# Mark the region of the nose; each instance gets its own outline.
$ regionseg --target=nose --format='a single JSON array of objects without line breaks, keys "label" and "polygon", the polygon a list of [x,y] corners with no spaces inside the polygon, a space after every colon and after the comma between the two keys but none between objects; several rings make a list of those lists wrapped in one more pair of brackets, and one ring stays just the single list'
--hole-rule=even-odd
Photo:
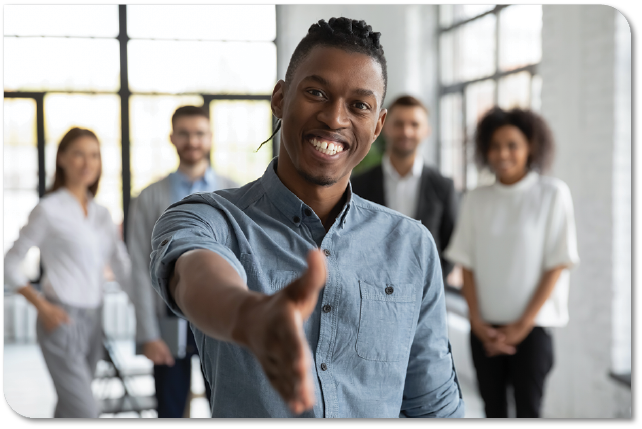
[{"label": "nose", "polygon": [[510,152],[509,148],[505,147],[501,147],[499,152],[500,158],[504,159],[509,157],[510,156]]},{"label": "nose", "polygon": [[199,140],[197,133],[189,133],[188,136],[188,142],[190,146],[193,146],[197,144]]},{"label": "nose", "polygon": [[331,102],[324,103],[322,108],[317,117],[317,118],[331,129],[335,130],[345,128],[350,124],[349,116],[345,104],[340,98]]}]

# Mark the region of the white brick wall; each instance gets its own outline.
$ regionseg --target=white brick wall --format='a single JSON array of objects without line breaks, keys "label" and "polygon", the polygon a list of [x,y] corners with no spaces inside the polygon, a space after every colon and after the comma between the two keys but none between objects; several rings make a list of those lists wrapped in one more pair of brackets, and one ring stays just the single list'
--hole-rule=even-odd
[{"label": "white brick wall", "polygon": [[[617,384],[607,376],[612,367],[612,349],[614,345],[614,282],[619,281],[616,296],[624,297],[615,307],[623,307],[627,297],[621,293],[626,287],[626,261],[613,259],[625,251],[626,241],[621,239],[626,232],[625,224],[626,196],[630,204],[630,172],[628,176],[629,190],[619,187],[627,180],[626,163],[626,121],[620,119],[630,114],[630,100],[627,114],[626,85],[616,84],[615,72],[626,75],[625,66],[614,67],[616,54],[616,11],[608,6],[564,6],[550,5],[543,8],[543,56],[540,70],[543,81],[542,96],[542,113],[551,126],[557,142],[557,154],[553,174],[568,183],[574,200],[581,265],[572,273],[569,306],[571,320],[568,326],[555,332],[556,363],[545,393],[544,415],[548,417],[615,417],[630,414],[631,392]],[[616,199],[615,188],[620,190],[620,197]],[[630,261],[627,273],[630,280]]]}]

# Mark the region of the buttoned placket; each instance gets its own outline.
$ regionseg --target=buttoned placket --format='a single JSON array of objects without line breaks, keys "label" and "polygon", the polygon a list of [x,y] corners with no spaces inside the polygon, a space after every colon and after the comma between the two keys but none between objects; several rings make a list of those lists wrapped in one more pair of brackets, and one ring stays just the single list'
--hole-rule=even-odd
[{"label": "buttoned placket", "polygon": [[316,365],[324,400],[325,418],[338,418],[338,403],[336,385],[332,363],[334,344],[337,328],[337,307],[341,289],[340,285],[337,258],[340,257],[333,252],[333,238],[336,237],[335,231],[338,221],[330,230],[323,239],[320,247],[323,251],[326,257],[328,272],[326,284],[322,295],[319,338],[316,351]]}]

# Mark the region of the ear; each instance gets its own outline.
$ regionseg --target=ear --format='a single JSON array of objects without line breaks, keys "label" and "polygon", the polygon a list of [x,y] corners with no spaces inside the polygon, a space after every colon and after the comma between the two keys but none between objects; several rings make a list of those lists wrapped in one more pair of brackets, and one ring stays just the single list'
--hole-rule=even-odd
[{"label": "ear", "polygon": [[373,143],[382,131],[387,115],[387,109],[382,109],[379,113],[379,117],[378,117],[374,135]]},{"label": "ear", "polygon": [[283,109],[283,105],[286,87],[285,89],[285,83],[283,80],[279,80],[275,86],[272,94],[271,103],[271,108],[274,115],[277,119],[282,119]]},{"label": "ear", "polygon": [[175,146],[176,146],[175,138],[172,130],[169,135],[170,142]]}]

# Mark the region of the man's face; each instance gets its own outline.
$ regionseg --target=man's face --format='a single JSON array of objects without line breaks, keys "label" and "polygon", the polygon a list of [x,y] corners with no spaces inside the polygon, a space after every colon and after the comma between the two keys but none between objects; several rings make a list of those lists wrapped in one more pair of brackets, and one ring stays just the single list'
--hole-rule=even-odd
[{"label": "man's face", "polygon": [[290,83],[278,82],[273,93],[272,108],[275,116],[282,119],[281,149],[279,159],[279,172],[284,171],[296,180],[303,180],[311,185],[328,186],[350,175],[351,171],[367,154],[373,142],[381,131],[387,111],[381,109],[384,86],[381,65],[368,55],[348,52],[337,48],[317,46],[308,54],[297,68]]},{"label": "man's face", "polygon": [[201,161],[208,156],[211,148],[211,133],[209,120],[202,116],[194,115],[192,116],[183,116],[176,118],[170,138],[171,142],[175,145],[180,161],[188,165],[192,165]]},{"label": "man's face", "polygon": [[389,113],[388,118],[383,129],[383,133],[385,137],[388,150],[398,157],[403,158],[414,155],[419,145],[430,133],[430,129],[426,112],[420,106],[395,106]]}]

